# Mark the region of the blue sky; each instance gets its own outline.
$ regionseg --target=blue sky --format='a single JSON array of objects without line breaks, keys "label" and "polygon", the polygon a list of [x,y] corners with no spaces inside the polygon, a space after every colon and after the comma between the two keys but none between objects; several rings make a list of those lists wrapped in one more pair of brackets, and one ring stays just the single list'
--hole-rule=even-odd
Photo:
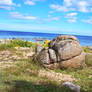
[{"label": "blue sky", "polygon": [[0,30],[4,30],[19,31],[39,32],[50,33],[55,33],[68,34],[85,35],[91,35],[92,37],[92,0],[0,0]]}]

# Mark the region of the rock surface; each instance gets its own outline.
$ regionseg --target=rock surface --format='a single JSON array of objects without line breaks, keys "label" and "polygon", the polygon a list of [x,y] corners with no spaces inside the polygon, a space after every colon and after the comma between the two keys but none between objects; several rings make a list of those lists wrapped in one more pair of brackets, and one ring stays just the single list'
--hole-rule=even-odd
[{"label": "rock surface", "polygon": [[51,63],[55,63],[57,58],[56,55],[55,51],[52,49],[47,50],[49,51],[49,57],[51,61]]},{"label": "rock surface", "polygon": [[43,63],[44,66],[47,67],[51,69],[56,68],[78,68],[84,65],[85,63],[85,54],[80,45],[78,39],[74,36],[67,35],[63,35],[63,36],[56,37],[56,38],[52,40],[49,44],[49,48],[47,49],[43,49],[40,53],[40,62]]},{"label": "rock surface", "polygon": [[75,92],[80,92],[80,86],[78,85],[76,85],[71,82],[65,82],[61,85],[68,88],[72,91]]},{"label": "rock surface", "polygon": [[39,54],[43,48],[43,46],[39,44],[37,44],[35,50],[36,54]]},{"label": "rock surface", "polygon": [[39,56],[40,58],[41,63],[46,64],[50,64],[50,60],[48,50],[44,50],[46,49],[42,50]]}]

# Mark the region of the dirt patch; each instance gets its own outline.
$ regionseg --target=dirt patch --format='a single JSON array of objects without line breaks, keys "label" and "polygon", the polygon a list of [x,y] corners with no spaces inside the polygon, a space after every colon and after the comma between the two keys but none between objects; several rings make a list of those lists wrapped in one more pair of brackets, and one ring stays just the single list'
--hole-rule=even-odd
[{"label": "dirt patch", "polygon": [[51,70],[48,71],[44,70],[34,70],[36,71],[32,70],[27,70],[28,72],[32,74],[36,74],[37,76],[46,78],[52,81],[63,82],[67,81],[72,82],[73,81],[77,81],[77,79],[76,79],[71,75],[61,73],[57,73]]}]

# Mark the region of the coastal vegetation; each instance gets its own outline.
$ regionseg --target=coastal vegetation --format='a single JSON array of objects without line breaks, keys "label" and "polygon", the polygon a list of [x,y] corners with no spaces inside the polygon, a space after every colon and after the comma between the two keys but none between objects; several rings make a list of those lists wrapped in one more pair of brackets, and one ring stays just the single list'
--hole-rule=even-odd
[{"label": "coastal vegetation", "polygon": [[36,48],[34,47],[38,44],[40,44],[47,48],[48,46],[48,42],[49,44],[50,40],[45,40],[44,44],[43,42],[35,42],[25,41],[18,39],[14,39],[16,40],[11,40],[7,43],[0,44],[0,50],[4,50],[11,49],[17,47],[27,47],[31,48],[29,47]]},{"label": "coastal vegetation", "polygon": [[36,43],[31,42],[27,41],[25,41],[18,39],[14,39],[16,40],[10,40],[9,43],[0,44],[0,50],[4,50],[11,49],[15,47],[30,47],[34,48],[36,44]]},{"label": "coastal vegetation", "polygon": [[[50,41],[46,41],[43,43],[35,43],[27,41],[15,40],[14,40],[7,44],[0,44],[0,92],[72,92],[68,90],[70,89],[64,88],[61,84],[65,81],[70,81],[81,86],[81,92],[91,92],[92,90],[92,58],[91,49],[89,49],[85,47],[83,47],[84,50],[88,55],[86,58],[86,66],[82,69],[58,69],[52,70],[46,69],[42,67],[38,64],[33,62],[33,58],[31,57],[25,57],[25,55],[23,55],[23,53],[28,54],[29,49],[23,50],[20,49],[21,47],[26,48],[30,48],[34,49],[36,45],[37,44],[41,44],[45,47],[47,48]],[[11,59],[8,58],[12,57],[13,60],[11,62],[13,63],[10,63],[10,61]],[[10,60],[4,60],[5,58],[9,59]],[[18,47],[18,49],[14,48],[17,47]],[[2,62],[2,61],[4,61],[3,65]],[[89,55],[88,52],[89,54],[90,52],[90,57]],[[47,73],[48,75],[48,76],[46,75]],[[54,76],[54,77],[52,76],[53,74]]]}]

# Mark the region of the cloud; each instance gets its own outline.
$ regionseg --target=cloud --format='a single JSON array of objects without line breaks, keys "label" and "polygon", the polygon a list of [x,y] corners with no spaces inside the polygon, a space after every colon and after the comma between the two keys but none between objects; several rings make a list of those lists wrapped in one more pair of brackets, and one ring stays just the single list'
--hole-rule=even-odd
[{"label": "cloud", "polygon": [[68,18],[67,22],[72,23],[76,23],[77,19],[78,18],[74,17],[69,19]]},{"label": "cloud", "polygon": [[80,20],[85,23],[92,24],[92,17],[90,17],[91,18],[84,20]]},{"label": "cloud", "polygon": [[75,12],[71,13],[69,13],[65,16],[68,18],[76,16],[78,14]]},{"label": "cloud", "polygon": [[0,0],[0,9],[11,10],[13,6],[20,7],[22,6],[19,4],[17,4],[13,3],[13,0]]},{"label": "cloud", "polygon": [[56,4],[52,4],[51,3],[50,8],[55,10],[58,11],[62,11],[66,12],[69,11],[73,11],[86,12],[91,12],[92,8],[92,0],[64,0],[62,5]]},{"label": "cloud", "polygon": [[0,6],[0,9],[11,10],[11,7],[7,6]]},{"label": "cloud", "polygon": [[10,12],[10,16],[13,18],[20,19],[33,20],[38,20],[38,18],[33,16],[23,15],[18,12]]},{"label": "cloud", "polygon": [[26,0],[24,3],[24,4],[29,5],[36,5],[36,2],[39,2],[37,1],[42,2],[46,0]]},{"label": "cloud", "polygon": [[49,14],[47,18],[41,18],[33,16],[28,15],[24,15],[18,12],[10,12],[10,17],[16,19],[28,20],[35,21],[35,23],[40,24],[44,24],[48,22],[54,21],[58,21],[62,18],[58,17],[53,17],[50,15]]},{"label": "cloud", "polygon": [[75,23],[77,20],[77,13],[75,12],[71,13],[67,13],[65,17],[66,19],[67,17],[67,22],[71,23]]},{"label": "cloud", "polygon": [[55,11],[68,11],[68,9],[64,6],[52,4],[51,3],[50,8],[57,10]]},{"label": "cloud", "polygon": [[33,1],[28,0],[24,2],[24,4],[29,5],[35,5],[35,2]]},{"label": "cloud", "polygon": [[0,0],[0,4],[5,5],[13,5],[15,4],[11,1],[13,0]]},{"label": "cloud", "polygon": [[84,12],[88,12],[88,10],[87,6],[89,6],[88,2],[86,1],[80,1],[79,3],[78,1],[79,11]]},{"label": "cloud", "polygon": [[47,21],[59,21],[60,19],[60,17],[55,17],[47,16],[49,17],[44,20]]}]

